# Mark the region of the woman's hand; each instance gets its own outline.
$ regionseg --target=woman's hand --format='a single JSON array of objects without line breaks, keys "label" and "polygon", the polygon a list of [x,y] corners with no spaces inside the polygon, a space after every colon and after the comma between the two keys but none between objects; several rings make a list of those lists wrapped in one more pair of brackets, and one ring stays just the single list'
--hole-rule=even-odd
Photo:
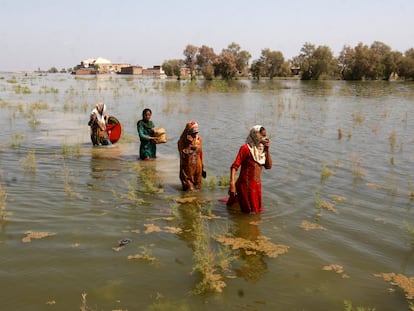
[{"label": "woman's hand", "polygon": [[230,197],[233,197],[237,195],[236,188],[234,182],[232,183],[230,183],[228,193]]},{"label": "woman's hand", "polygon": [[263,143],[264,149],[265,151],[269,150],[270,144],[270,140],[267,138],[266,138],[262,140],[262,145]]}]

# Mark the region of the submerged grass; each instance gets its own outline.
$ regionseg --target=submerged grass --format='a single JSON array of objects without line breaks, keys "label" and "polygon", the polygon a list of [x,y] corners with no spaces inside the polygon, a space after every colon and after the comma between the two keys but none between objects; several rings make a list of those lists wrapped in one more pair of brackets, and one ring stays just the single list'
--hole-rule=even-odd
[{"label": "submerged grass", "polygon": [[5,225],[8,217],[12,216],[13,213],[11,212],[6,211],[7,201],[7,194],[5,190],[3,188],[1,184],[0,187],[0,217],[2,225],[3,226]]},{"label": "submerged grass", "polygon": [[24,171],[27,172],[35,173],[37,168],[35,150],[29,150],[27,157],[21,160],[21,162],[23,166]]}]

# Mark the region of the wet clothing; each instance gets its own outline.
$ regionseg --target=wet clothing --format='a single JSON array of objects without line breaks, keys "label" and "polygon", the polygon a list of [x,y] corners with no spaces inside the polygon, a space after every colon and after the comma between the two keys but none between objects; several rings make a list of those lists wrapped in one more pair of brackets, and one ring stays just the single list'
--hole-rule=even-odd
[{"label": "wet clothing", "polygon": [[266,169],[270,169],[272,165],[270,154],[267,156],[264,150],[263,139],[266,139],[260,133],[263,128],[261,125],[255,125],[250,131],[245,144],[241,146],[237,155],[231,167],[232,171],[234,169],[237,171],[241,166],[240,174],[235,184],[237,196],[233,196],[231,195],[227,203],[228,207],[237,202],[239,203],[241,211],[244,213],[258,213],[263,210],[262,195],[262,189],[261,176],[263,167]]},{"label": "wet clothing", "polygon": [[[231,167],[238,170],[241,165],[240,173],[236,183],[237,199],[242,212],[247,213],[253,212],[256,213],[263,211],[262,194],[262,187],[261,178],[262,168],[271,169],[268,164],[260,165],[254,160],[249,148],[248,144],[244,144],[240,149]],[[227,204],[231,206],[234,202],[231,197]]]},{"label": "wet clothing", "polygon": [[155,159],[156,157],[156,144],[151,140],[149,138],[153,133],[153,128],[155,127],[154,123],[150,120],[149,121],[139,120],[137,123],[137,130],[140,140],[140,152],[139,150],[140,158],[141,160],[150,159]]},{"label": "wet clothing", "polygon": [[178,142],[178,150],[180,158],[180,168],[179,177],[184,191],[192,191],[201,189],[202,178],[204,169],[202,145],[202,138],[198,134],[198,124],[193,121],[187,124]]},{"label": "wet clothing", "polygon": [[107,137],[106,128],[106,117],[104,114],[107,107],[102,103],[98,103],[94,109],[92,110],[88,124],[90,127],[90,132],[91,140],[94,146],[97,145],[110,145],[111,143]]}]

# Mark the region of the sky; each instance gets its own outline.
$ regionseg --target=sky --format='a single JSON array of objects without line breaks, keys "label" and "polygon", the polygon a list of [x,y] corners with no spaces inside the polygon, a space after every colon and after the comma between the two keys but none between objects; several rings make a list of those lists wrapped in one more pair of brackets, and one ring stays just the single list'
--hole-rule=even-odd
[{"label": "sky", "polygon": [[200,47],[204,45],[213,48],[217,55],[230,44],[234,42],[252,55],[251,61],[259,58],[263,49],[281,52],[286,60],[298,55],[305,43],[328,46],[337,57],[344,46],[354,47],[360,43],[370,45],[375,41],[384,42],[394,51],[404,52],[414,47],[414,0],[298,0],[294,1],[264,0],[98,0],[0,0],[0,71],[24,71],[70,68],[76,66],[84,59],[103,57],[114,63],[128,63],[146,68],[162,64],[166,59],[184,59],[183,51],[188,44]]}]

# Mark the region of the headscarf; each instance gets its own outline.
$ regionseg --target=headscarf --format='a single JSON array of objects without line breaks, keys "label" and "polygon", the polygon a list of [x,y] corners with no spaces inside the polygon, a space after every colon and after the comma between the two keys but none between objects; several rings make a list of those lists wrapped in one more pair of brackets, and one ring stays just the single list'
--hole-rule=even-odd
[{"label": "headscarf", "polygon": [[96,103],[96,108],[97,112],[101,115],[104,115],[105,110],[106,112],[106,107],[104,103],[100,102],[97,105]]},{"label": "headscarf", "polygon": [[264,146],[261,142],[262,138],[262,136],[260,133],[260,129],[264,127],[261,125],[254,125],[250,130],[249,134],[246,139],[246,143],[248,146],[251,154],[255,162],[256,162],[261,165],[265,165],[266,157],[264,151]]},{"label": "headscarf", "polygon": [[[187,139],[187,140],[192,141],[196,139],[199,132],[199,127],[197,122],[195,121],[190,121],[190,122],[186,124],[186,127],[183,133],[184,134],[186,135]],[[196,134],[196,136],[195,138],[191,135],[194,134]]]}]

